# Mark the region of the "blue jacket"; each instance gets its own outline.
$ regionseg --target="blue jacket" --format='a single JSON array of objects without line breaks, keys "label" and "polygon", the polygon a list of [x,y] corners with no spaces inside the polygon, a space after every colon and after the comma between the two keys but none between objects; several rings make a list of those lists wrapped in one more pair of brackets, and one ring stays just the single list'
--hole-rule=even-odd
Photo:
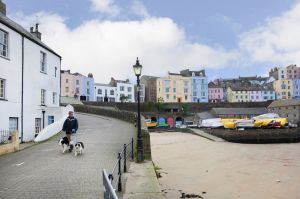
[{"label": "blue jacket", "polygon": [[78,122],[76,118],[72,117],[68,117],[65,121],[63,125],[63,129],[61,129],[67,133],[67,134],[76,133],[76,132],[78,129]]}]

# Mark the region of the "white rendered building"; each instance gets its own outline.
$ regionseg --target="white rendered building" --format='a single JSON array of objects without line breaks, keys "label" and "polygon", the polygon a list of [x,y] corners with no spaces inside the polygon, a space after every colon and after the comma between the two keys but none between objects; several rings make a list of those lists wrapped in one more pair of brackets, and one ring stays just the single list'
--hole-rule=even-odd
[{"label": "white rendered building", "polygon": [[[21,141],[32,141],[38,133],[45,127],[61,118],[62,111],[59,105],[61,57],[41,41],[41,34],[38,30],[38,23],[35,28],[32,27],[29,32],[6,16],[5,10],[0,13],[0,130],[18,130]],[[4,5],[0,0],[0,7]]]},{"label": "white rendered building", "polygon": [[94,93],[95,97],[94,101],[101,102],[116,102],[117,91],[117,87],[114,87],[108,84],[104,84],[96,83],[94,85],[95,90]]}]

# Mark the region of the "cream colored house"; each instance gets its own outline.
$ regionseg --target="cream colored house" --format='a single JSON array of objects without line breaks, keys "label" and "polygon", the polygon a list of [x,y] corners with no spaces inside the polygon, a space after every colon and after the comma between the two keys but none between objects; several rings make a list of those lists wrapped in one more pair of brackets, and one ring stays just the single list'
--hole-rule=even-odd
[{"label": "cream colored house", "polygon": [[168,77],[162,77],[157,79],[157,96],[158,100],[159,98],[163,99],[164,102],[192,102],[191,91],[192,86],[191,85],[191,77],[183,77],[182,75],[173,73],[168,73]]},{"label": "cream colored house", "polygon": [[293,80],[289,79],[281,79],[273,82],[273,87],[277,94],[277,98],[280,99],[291,99],[293,95]]},{"label": "cream colored house", "polygon": [[227,101],[230,102],[248,102],[250,101],[250,97],[251,91],[244,88],[236,88],[228,87],[227,92]]}]

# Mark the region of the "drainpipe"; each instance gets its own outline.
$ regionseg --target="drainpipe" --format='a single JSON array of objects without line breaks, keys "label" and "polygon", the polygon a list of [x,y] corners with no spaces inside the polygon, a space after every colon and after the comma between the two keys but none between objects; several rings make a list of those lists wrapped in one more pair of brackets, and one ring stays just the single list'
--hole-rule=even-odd
[{"label": "drainpipe", "polygon": [[22,80],[21,89],[21,144],[23,141],[23,132],[24,124],[23,126],[24,120],[23,122],[24,118],[24,36],[22,36],[22,77],[20,78],[22,78],[21,82]]}]

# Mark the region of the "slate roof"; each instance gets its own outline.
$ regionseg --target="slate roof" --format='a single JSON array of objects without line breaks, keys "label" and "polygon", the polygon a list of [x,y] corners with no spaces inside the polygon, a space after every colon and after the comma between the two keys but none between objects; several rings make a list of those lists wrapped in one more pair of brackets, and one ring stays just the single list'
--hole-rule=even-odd
[{"label": "slate roof", "polygon": [[40,46],[46,49],[57,56],[61,58],[62,57],[58,54],[48,46],[45,44],[39,39],[24,28],[23,27],[12,20],[10,19],[6,16],[1,13],[0,14],[0,23],[1,23],[13,30],[17,32],[28,39]]},{"label": "slate roof", "polygon": [[277,100],[272,102],[268,107],[268,108],[273,107],[279,107],[294,106],[300,106],[300,100],[298,99],[287,99],[285,100]]},{"label": "slate roof", "polygon": [[212,108],[212,114],[219,115],[259,115],[263,114],[268,113],[268,112],[267,108],[261,107],[257,108]]}]

